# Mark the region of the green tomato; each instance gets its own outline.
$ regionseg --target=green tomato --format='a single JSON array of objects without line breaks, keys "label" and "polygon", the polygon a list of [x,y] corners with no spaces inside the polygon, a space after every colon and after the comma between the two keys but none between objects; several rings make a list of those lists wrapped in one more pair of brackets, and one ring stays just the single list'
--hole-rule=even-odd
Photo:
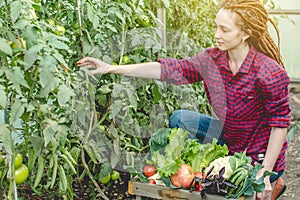
[{"label": "green tomato", "polygon": [[23,38],[19,38],[18,40],[17,38],[17,41],[12,43],[11,46],[11,48],[15,51],[19,51],[22,47],[22,49],[26,49],[26,43]]},{"label": "green tomato", "polygon": [[127,64],[131,62],[130,58],[126,55],[125,54],[122,58],[122,64]]},{"label": "green tomato", "polygon": [[4,157],[2,153],[0,153],[0,167],[4,162]]},{"label": "green tomato", "polygon": [[54,32],[55,34],[59,36],[60,35],[64,35],[66,31],[64,27],[59,25],[56,25]]},{"label": "green tomato", "polygon": [[103,125],[99,125],[98,127],[98,131],[101,133],[105,132],[105,126]]},{"label": "green tomato", "polygon": [[47,20],[49,25],[54,26],[55,25],[55,21],[53,19],[49,19]]},{"label": "green tomato", "polygon": [[22,164],[17,170],[16,168],[15,175],[15,180],[16,184],[20,184],[24,183],[27,179],[29,175],[29,171],[27,166],[24,164]]},{"label": "green tomato", "polygon": [[109,174],[105,177],[104,178],[100,178],[100,174],[99,172],[99,178],[98,176],[99,180],[99,181],[101,184],[105,184],[109,183],[110,179],[111,179],[111,175]]},{"label": "green tomato", "polygon": [[145,27],[149,27],[150,25],[150,21],[147,15],[143,14],[138,14],[136,18],[136,22],[141,26]]},{"label": "green tomato", "polygon": [[15,169],[19,169],[17,168],[21,167],[23,160],[23,158],[21,154],[19,153],[18,152],[15,158],[15,164],[14,162],[15,166]]},{"label": "green tomato", "polygon": [[114,180],[114,181],[119,179],[120,177],[120,173],[118,171],[114,170],[113,171],[111,174],[111,179]]}]

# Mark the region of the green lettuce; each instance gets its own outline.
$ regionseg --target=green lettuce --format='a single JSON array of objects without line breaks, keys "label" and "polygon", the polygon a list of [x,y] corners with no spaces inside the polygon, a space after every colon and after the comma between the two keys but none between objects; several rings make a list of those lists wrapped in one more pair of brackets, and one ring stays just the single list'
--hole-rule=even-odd
[{"label": "green lettuce", "polygon": [[189,132],[184,130],[180,128],[163,128],[158,131],[151,137],[150,142],[151,160],[149,160],[149,163],[155,165],[159,173],[163,177],[168,177],[172,175],[172,174],[176,174],[181,163],[189,164],[195,172],[198,171],[202,171],[202,169],[207,167],[212,161],[220,157],[223,157],[228,154],[228,149],[226,145],[218,145],[215,138],[212,143],[203,144],[199,143],[197,139],[190,139],[188,136]]},{"label": "green lettuce", "polygon": [[[152,155],[152,164],[154,164],[159,172],[160,175],[163,176],[168,177],[173,174],[176,174],[178,170],[180,163],[182,163],[181,156],[186,147],[186,141],[188,137],[189,132],[179,128],[174,128],[172,129],[168,129],[168,135],[167,133],[166,135],[164,130],[159,130],[159,132],[164,134],[160,135],[160,137],[156,136],[155,137],[155,141],[152,140],[151,144],[150,142],[150,151],[154,153]],[[160,144],[165,143],[163,142],[155,142],[158,141],[165,141],[164,137],[167,137],[168,144],[164,146]],[[161,145],[162,149],[157,149],[157,145],[157,144]],[[153,152],[154,148],[155,149],[157,150]]]},{"label": "green lettuce", "polygon": [[227,145],[221,145],[217,144],[217,139],[213,139],[213,143],[202,144],[200,143],[196,140],[191,140],[187,141],[187,146],[185,151],[182,156],[182,160],[191,166],[195,172],[200,172],[207,167],[208,167],[211,162],[220,157],[223,157],[227,155],[229,151],[227,147]]}]

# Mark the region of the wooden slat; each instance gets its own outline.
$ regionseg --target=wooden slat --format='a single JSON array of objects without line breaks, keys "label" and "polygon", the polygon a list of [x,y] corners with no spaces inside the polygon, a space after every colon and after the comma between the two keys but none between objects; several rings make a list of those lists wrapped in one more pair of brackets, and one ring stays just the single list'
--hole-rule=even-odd
[{"label": "wooden slat", "polygon": [[[128,193],[132,195],[136,195],[138,197],[142,196],[144,197],[148,197],[156,199],[171,200],[190,200],[201,199],[200,193],[198,192],[193,192],[191,193],[187,190],[177,189],[173,189],[166,187],[158,185],[144,183],[136,182],[129,182],[128,187]],[[206,195],[206,200],[231,200],[229,199],[224,198],[226,197],[216,195]],[[251,196],[253,197],[240,197],[239,200],[255,200],[255,196]]]}]

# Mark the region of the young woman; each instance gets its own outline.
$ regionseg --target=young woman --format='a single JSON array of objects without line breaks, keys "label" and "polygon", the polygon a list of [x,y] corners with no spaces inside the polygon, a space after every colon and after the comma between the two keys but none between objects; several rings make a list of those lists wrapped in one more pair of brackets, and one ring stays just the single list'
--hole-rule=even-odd
[{"label": "young woman", "polygon": [[288,85],[290,81],[283,64],[279,50],[269,34],[267,24],[270,20],[267,12],[260,0],[223,0],[215,19],[216,30],[215,35],[217,47],[211,48],[190,58],[179,60],[171,58],[161,59],[156,62],[128,65],[112,66],[97,59],[88,57],[78,61],[78,66],[89,66],[95,68],[90,73],[97,74],[112,73],[137,77],[157,79],[176,84],[187,84],[199,81],[203,81],[208,98],[218,118],[203,115],[199,113],[186,110],[176,111],[170,118],[170,127],[180,127],[189,130],[192,136],[197,138],[202,142],[208,142],[214,137],[218,138],[220,143],[224,143],[228,146],[230,153],[246,151],[253,160],[261,163],[265,167],[258,173],[257,178],[261,177],[264,171],[275,171],[278,175],[265,178],[266,189],[257,195],[257,199],[276,199],[286,187],[282,186],[276,189],[276,193],[271,194],[276,181],[282,183],[281,176],[286,166],[285,154],[287,147],[286,137],[287,129],[290,124],[290,113]]}]

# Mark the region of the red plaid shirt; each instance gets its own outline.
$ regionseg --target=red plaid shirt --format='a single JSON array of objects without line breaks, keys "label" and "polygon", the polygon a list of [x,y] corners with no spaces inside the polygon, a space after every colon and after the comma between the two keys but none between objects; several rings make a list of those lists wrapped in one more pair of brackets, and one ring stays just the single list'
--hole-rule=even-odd
[{"label": "red plaid shirt", "polygon": [[[273,127],[280,127],[284,128],[290,126],[290,112],[288,84],[290,80],[286,72],[278,63],[251,47],[249,52],[237,74],[233,75],[228,64],[228,55],[227,51],[222,51],[217,48],[210,48],[205,51],[190,58],[179,60],[171,58],[157,60],[162,64],[161,80],[175,84],[187,84],[200,81],[204,81],[204,86],[209,100],[215,112],[220,120],[224,121],[223,134],[223,140],[228,146],[230,153],[241,152],[247,149],[247,155],[252,157],[253,162],[259,161],[259,156],[265,154],[267,147],[271,129]],[[287,147],[286,141],[274,167],[274,171],[279,171],[285,169],[286,165],[285,154]]]}]

